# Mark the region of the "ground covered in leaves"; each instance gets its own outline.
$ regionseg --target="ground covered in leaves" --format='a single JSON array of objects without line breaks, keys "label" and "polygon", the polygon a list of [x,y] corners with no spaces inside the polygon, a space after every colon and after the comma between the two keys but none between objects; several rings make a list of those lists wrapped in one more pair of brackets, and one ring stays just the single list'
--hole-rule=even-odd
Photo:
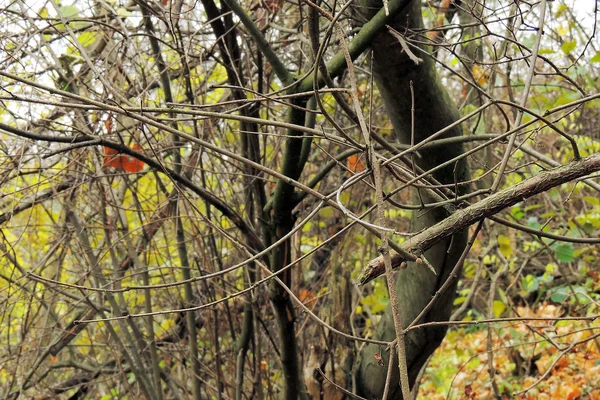
[{"label": "ground covered in leaves", "polygon": [[[468,325],[450,330],[442,345],[436,352],[429,363],[419,390],[419,399],[487,399],[495,396],[490,369],[490,354],[493,361],[495,387],[502,398],[538,399],[600,399],[600,321],[591,318],[587,320],[537,320],[496,322],[489,327],[480,325]],[[521,306],[515,310],[518,316],[531,318],[556,318],[565,316],[565,310],[555,305],[544,305],[535,311]]]}]

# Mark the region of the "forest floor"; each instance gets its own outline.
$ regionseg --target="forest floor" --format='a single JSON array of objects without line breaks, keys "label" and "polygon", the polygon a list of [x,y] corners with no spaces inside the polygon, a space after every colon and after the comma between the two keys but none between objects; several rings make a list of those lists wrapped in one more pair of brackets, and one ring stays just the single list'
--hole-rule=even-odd
[{"label": "forest floor", "polygon": [[[450,330],[442,345],[433,356],[428,366],[419,390],[419,399],[490,399],[495,397],[490,368],[488,348],[492,349],[495,382],[498,394],[504,399],[568,400],[581,399],[600,399],[600,324],[599,320],[587,321],[535,321],[499,322],[491,325],[490,329],[481,325],[468,326]],[[534,311],[523,307],[516,308],[517,314],[524,317],[553,318],[564,315],[564,310],[554,305],[543,305]],[[487,340],[491,332],[491,343]]]}]

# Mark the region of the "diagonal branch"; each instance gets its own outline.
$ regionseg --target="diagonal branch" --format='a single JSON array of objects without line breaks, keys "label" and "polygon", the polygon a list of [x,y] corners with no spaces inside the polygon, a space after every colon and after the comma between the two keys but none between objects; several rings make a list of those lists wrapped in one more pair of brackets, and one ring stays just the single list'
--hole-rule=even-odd
[{"label": "diagonal branch", "polygon": [[[542,193],[562,184],[584,177],[600,170],[600,152],[548,171],[544,171],[516,185],[492,195],[466,208],[458,210],[447,218],[406,241],[401,248],[414,256],[419,256],[434,245],[471,225],[476,222],[494,215],[504,209],[535,195]],[[359,278],[359,284],[364,284],[385,273],[385,266],[383,257],[379,256],[368,263]],[[392,257],[392,268],[398,268],[406,259],[400,255],[396,255]]]}]

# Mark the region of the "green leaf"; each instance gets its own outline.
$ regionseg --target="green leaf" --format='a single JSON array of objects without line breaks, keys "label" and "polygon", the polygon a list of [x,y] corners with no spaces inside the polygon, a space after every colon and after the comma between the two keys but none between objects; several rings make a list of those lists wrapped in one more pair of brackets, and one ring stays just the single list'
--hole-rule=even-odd
[{"label": "green leaf", "polygon": [[557,18],[563,15],[568,8],[568,7],[566,4],[562,3],[560,4],[559,4],[555,12],[555,17],[557,17]]},{"label": "green leaf", "polygon": [[555,302],[556,303],[561,303],[565,301],[568,296],[568,291],[566,287],[561,287],[553,289],[549,292],[553,294],[550,297],[551,301]]},{"label": "green leaf", "polygon": [[79,13],[79,11],[76,7],[72,6],[63,6],[59,8],[64,18],[68,18],[77,17]]},{"label": "green leaf", "polygon": [[319,209],[319,214],[322,218],[326,218],[330,217],[333,213],[333,209],[331,207],[327,207],[320,210]]},{"label": "green leaf", "polygon": [[363,298],[360,303],[365,306],[369,306],[371,313],[376,314],[383,312],[386,308],[388,304],[388,300],[386,296],[386,298],[380,298],[374,294],[372,294]]},{"label": "green leaf", "polygon": [[[60,9],[60,16],[67,20],[78,19],[79,17],[79,11],[77,7],[71,6],[61,6]],[[74,29],[80,29],[85,27],[89,25],[89,23],[84,21],[69,21],[69,26]],[[65,24],[56,24],[56,28],[59,30],[66,30]]]},{"label": "green leaf", "polygon": [[555,211],[551,211],[544,213],[540,215],[540,218],[547,219],[553,217],[557,215]]},{"label": "green leaf", "polygon": [[539,285],[538,281],[533,275],[529,274],[522,279],[522,284],[525,290],[532,292],[538,289]]},{"label": "green leaf", "polygon": [[354,237],[356,241],[357,242],[361,244],[366,245],[367,243],[366,239],[363,235],[359,234],[356,234]]},{"label": "green leaf", "polygon": [[582,304],[587,304],[590,300],[587,294],[587,290],[582,286],[578,286],[572,287],[572,289],[565,286],[560,287],[551,289],[549,292],[551,294],[550,298],[552,302],[560,303],[564,302],[569,296],[573,297],[572,300],[576,297],[578,302]]},{"label": "green leaf", "polygon": [[467,368],[470,368],[474,370],[478,368],[481,364],[481,359],[478,357],[473,357],[467,364]]},{"label": "green leaf", "polygon": [[590,60],[591,62],[596,63],[600,63],[600,52],[597,52]]},{"label": "green leaf", "polygon": [[567,243],[565,243],[555,247],[554,250],[556,256],[559,261],[567,263],[572,261],[575,259],[574,252],[572,245],[573,244]]},{"label": "green leaf", "polygon": [[117,15],[124,18],[125,17],[127,17],[133,14],[125,8],[121,7],[118,7],[116,11],[117,11]]},{"label": "green leaf", "polygon": [[525,207],[524,212],[526,212],[526,213],[534,210],[544,208],[544,205],[540,204],[532,204],[534,205],[529,205]]},{"label": "green leaf", "polygon": [[347,192],[342,192],[340,196],[340,200],[342,203],[343,204],[347,204],[349,202],[351,197],[349,193]]},{"label": "green leaf", "polygon": [[566,54],[568,54],[572,52],[575,48],[577,44],[577,41],[575,40],[571,41],[565,42],[561,45],[561,50]]},{"label": "green leaf", "polygon": [[527,226],[534,229],[539,229],[541,226],[539,222],[537,217],[533,216],[527,219]]},{"label": "green leaf", "polygon": [[476,273],[477,267],[477,265],[472,263],[468,263],[470,264],[466,264],[463,269],[464,271],[463,273],[465,278],[469,279],[473,279]]},{"label": "green leaf", "polygon": [[586,289],[582,286],[577,286],[573,288],[573,292],[574,291],[579,303],[582,304],[586,304],[590,302],[590,299]]},{"label": "green leaf", "polygon": [[460,296],[462,297],[458,297],[454,300],[453,305],[456,305],[454,306],[461,304],[465,302],[466,298],[465,296]]},{"label": "green leaf", "polygon": [[522,211],[520,206],[516,205],[511,208],[510,212],[513,217],[518,220],[524,217],[525,213],[524,215],[523,211]]}]

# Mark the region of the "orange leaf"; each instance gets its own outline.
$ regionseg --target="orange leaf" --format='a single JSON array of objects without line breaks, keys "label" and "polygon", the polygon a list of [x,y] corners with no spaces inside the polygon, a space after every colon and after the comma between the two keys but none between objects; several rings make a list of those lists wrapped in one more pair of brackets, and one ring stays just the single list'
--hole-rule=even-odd
[{"label": "orange leaf", "polygon": [[[111,167],[129,172],[138,172],[143,169],[145,164],[141,161],[133,157],[123,154],[119,154],[118,150],[112,149],[113,148],[104,147],[104,166]],[[132,146],[132,150],[140,150],[141,148],[137,143]]]},{"label": "orange leaf", "polygon": [[572,400],[581,396],[581,392],[579,388],[575,386],[570,386],[569,390],[568,388],[568,393],[567,400]]},{"label": "orange leaf", "polygon": [[[441,27],[444,23],[445,17],[445,13],[447,13],[450,6],[452,2],[451,0],[442,0],[439,6],[438,14],[435,18],[434,28]],[[427,38],[434,42],[440,35],[441,31],[437,30],[433,30],[426,33]]]},{"label": "orange leaf", "polygon": [[118,154],[118,150],[107,147],[104,147],[104,152],[105,156],[113,156]]},{"label": "orange leaf", "polygon": [[305,304],[314,300],[315,296],[315,294],[311,291],[307,289],[300,289],[298,294],[298,298]]},{"label": "orange leaf", "polygon": [[439,7],[439,11],[443,13],[449,12],[448,11],[448,10],[452,2],[452,0],[442,0],[442,1]]},{"label": "orange leaf", "polygon": [[353,172],[358,173],[364,171],[366,168],[365,164],[359,154],[355,154],[348,157],[347,162],[347,167]]},{"label": "orange leaf", "polygon": [[473,76],[478,85],[482,87],[484,86],[488,83],[489,79],[489,71],[484,70],[483,68],[478,65],[474,65],[473,64],[472,69]]},{"label": "orange leaf", "polygon": [[432,41],[433,41],[439,36],[440,32],[441,31],[436,30],[434,31],[428,31],[426,34],[427,38]]}]

